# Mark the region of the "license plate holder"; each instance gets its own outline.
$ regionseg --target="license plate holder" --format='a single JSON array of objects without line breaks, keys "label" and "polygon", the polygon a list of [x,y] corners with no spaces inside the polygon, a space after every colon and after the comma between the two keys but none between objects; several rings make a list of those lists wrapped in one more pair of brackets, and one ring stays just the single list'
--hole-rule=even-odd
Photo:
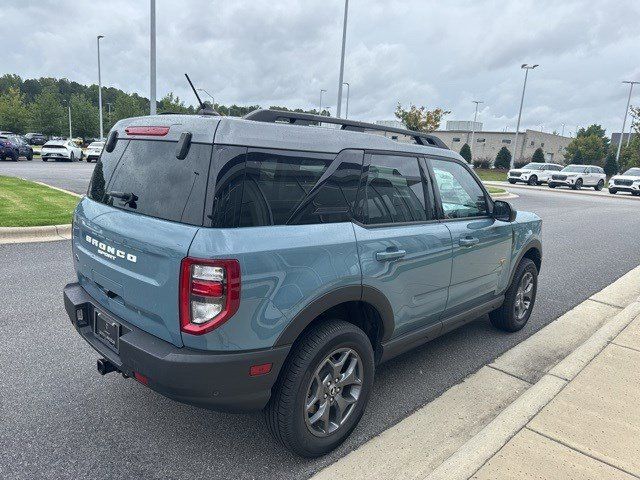
[{"label": "license plate holder", "polygon": [[119,338],[121,334],[121,324],[102,312],[95,310],[94,315],[93,330],[98,339],[110,348],[117,353],[119,350]]}]

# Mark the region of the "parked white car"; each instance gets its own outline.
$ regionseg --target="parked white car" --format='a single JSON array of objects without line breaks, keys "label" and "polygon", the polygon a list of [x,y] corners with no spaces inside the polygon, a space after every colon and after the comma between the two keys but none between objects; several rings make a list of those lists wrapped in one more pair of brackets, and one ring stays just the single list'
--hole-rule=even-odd
[{"label": "parked white car", "polygon": [[508,172],[508,179],[509,183],[514,184],[518,182],[522,182],[531,185],[539,185],[543,183],[547,183],[552,174],[561,171],[563,167],[562,165],[547,163],[530,163],[519,169],[513,169]]},{"label": "parked white car", "polygon": [[621,175],[614,175],[609,181],[609,191],[612,195],[623,191],[632,193],[633,195],[640,196],[640,168],[635,167],[629,169]]},{"label": "parked white car", "polygon": [[41,156],[43,161],[54,160],[64,160],[69,161],[82,160],[83,156],[83,153],[81,148],[77,146],[75,142],[71,140],[51,140],[44,144],[41,150]]},{"label": "parked white car", "polygon": [[89,162],[93,161],[97,161],[100,156],[104,146],[105,142],[101,141],[97,141],[89,144],[86,154],[86,161]]},{"label": "parked white car", "polygon": [[585,187],[592,187],[596,190],[602,190],[606,182],[606,175],[603,169],[597,166],[583,165],[569,165],[560,172],[552,175],[548,183],[549,187],[552,188],[563,186],[569,187],[575,190]]}]

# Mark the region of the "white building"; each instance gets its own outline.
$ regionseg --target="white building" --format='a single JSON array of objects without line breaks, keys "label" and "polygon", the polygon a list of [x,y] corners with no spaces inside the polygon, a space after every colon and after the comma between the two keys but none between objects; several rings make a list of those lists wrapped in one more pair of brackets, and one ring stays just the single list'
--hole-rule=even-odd
[{"label": "white building", "polygon": [[[476,122],[464,120],[460,121],[461,120],[451,120],[446,122],[446,130],[466,131],[470,131],[475,130],[475,132],[481,131],[483,127],[483,122]],[[475,123],[475,129],[473,128]]]}]

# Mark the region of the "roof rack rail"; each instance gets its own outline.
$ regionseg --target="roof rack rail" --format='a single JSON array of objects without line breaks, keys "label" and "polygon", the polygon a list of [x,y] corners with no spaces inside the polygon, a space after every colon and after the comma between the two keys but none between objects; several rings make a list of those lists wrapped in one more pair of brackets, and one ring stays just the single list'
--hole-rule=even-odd
[{"label": "roof rack rail", "polygon": [[337,118],[312,114],[268,109],[259,109],[246,114],[243,118],[249,120],[271,123],[280,122],[301,125],[315,125],[321,123],[327,123],[341,125],[341,129],[344,130],[363,132],[370,130],[401,134],[413,138],[417,144],[445,149],[449,149],[443,141],[434,135],[398,128],[379,125],[370,123]]}]

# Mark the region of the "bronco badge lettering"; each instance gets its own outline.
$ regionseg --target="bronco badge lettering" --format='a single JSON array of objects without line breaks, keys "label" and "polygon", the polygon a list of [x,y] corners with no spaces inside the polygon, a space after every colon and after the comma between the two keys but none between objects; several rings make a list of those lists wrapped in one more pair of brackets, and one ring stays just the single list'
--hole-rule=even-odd
[{"label": "bronco badge lettering", "polygon": [[137,256],[115,248],[115,247],[106,244],[86,234],[85,238],[86,242],[94,246],[98,247],[98,253],[114,261],[117,258],[125,259],[133,263],[137,263]]}]

